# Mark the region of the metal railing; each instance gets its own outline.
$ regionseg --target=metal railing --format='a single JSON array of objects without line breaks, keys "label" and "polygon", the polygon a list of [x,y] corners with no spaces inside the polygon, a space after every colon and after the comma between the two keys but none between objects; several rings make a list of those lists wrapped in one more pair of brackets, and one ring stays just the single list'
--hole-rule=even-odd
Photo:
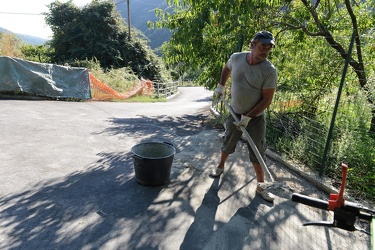
[{"label": "metal railing", "polygon": [[178,82],[176,81],[172,82],[162,83],[157,82],[153,82],[154,91],[154,95],[158,98],[166,98],[173,95],[178,93]]}]

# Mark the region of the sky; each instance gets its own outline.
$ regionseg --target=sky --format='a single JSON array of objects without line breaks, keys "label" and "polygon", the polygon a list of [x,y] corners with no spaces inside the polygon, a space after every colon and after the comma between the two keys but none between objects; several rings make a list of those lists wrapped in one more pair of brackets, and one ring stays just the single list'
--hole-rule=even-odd
[{"label": "sky", "polygon": [[[55,0],[0,0],[0,27],[11,31],[15,33],[19,33],[38,37],[46,39],[49,39],[52,34],[51,30],[45,23],[44,19],[44,15],[39,15],[44,12],[48,12],[48,8],[46,6]],[[80,7],[85,5],[91,2],[91,0],[73,0],[74,4]],[[60,2],[66,2],[69,0],[60,0]]]}]

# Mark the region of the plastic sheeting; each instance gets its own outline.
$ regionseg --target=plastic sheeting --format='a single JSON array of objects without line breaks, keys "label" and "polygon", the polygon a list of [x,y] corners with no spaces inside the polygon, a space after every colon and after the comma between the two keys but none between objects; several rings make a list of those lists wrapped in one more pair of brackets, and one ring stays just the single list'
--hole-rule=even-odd
[{"label": "plastic sheeting", "polygon": [[78,68],[62,66],[51,64],[39,63],[8,57],[0,56],[0,92],[16,92],[20,91],[26,93],[39,96],[58,98],[66,98],[91,99],[89,72],[87,68]]}]

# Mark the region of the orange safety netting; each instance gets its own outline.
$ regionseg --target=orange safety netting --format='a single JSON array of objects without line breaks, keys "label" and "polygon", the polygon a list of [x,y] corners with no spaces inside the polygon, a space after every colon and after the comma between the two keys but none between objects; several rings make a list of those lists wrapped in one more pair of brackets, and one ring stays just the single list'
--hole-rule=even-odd
[{"label": "orange safety netting", "polygon": [[92,98],[93,100],[97,100],[120,99],[125,99],[138,95],[147,95],[151,96],[154,92],[154,88],[152,82],[148,80],[141,80],[137,83],[134,83],[133,85],[126,93],[122,94],[119,93],[102,82],[90,73],[89,72],[90,83]]}]

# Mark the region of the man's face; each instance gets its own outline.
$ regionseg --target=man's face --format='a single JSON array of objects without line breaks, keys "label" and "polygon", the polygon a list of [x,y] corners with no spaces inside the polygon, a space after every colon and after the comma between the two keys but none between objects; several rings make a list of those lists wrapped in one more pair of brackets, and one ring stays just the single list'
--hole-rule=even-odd
[{"label": "man's face", "polygon": [[257,60],[261,61],[265,60],[268,56],[268,55],[272,48],[272,45],[270,44],[263,44],[263,43],[260,39],[256,44],[252,43],[251,44],[252,53],[254,53],[254,55],[257,59]]}]

